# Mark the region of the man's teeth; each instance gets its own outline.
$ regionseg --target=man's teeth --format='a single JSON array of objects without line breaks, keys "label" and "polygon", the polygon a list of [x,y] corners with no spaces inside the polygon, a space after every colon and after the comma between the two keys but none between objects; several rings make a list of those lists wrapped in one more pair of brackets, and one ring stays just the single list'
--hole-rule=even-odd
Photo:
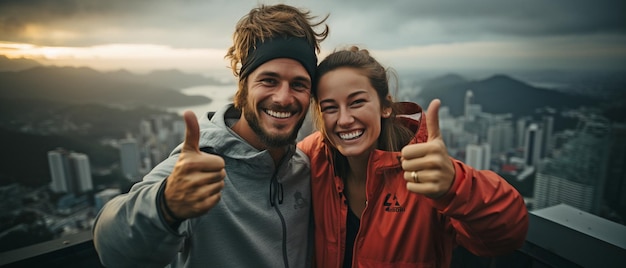
[{"label": "man's teeth", "polygon": [[280,118],[287,118],[291,116],[291,113],[289,112],[279,112],[270,110],[266,110],[266,113],[271,116],[273,117]]},{"label": "man's teeth", "polygon": [[341,139],[346,140],[354,139],[360,137],[363,133],[362,129],[348,133],[340,133],[339,135]]}]

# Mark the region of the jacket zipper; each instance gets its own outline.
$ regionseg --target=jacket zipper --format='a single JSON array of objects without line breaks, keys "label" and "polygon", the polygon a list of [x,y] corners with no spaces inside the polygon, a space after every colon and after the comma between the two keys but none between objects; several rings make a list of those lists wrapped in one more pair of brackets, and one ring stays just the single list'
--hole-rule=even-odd
[{"label": "jacket zipper", "polygon": [[284,267],[289,268],[289,263],[287,255],[287,232],[286,223],[284,217],[280,211],[278,205],[283,204],[283,185],[278,182],[277,176],[281,166],[284,161],[284,157],[280,162],[275,171],[271,179],[270,184],[270,204],[274,209],[279,217],[281,222],[282,232],[282,248]]}]

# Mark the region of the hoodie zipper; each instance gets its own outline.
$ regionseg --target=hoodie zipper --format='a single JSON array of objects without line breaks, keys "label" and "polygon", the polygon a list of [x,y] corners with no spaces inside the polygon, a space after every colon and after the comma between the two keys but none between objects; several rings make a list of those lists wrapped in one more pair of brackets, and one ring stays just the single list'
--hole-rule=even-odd
[{"label": "hoodie zipper", "polygon": [[284,161],[284,157],[280,162],[273,175],[270,181],[269,197],[270,201],[270,205],[273,207],[280,219],[282,228],[282,248],[284,267],[289,268],[289,263],[287,255],[287,229],[285,220],[278,206],[283,203],[284,194],[283,189],[283,185],[278,182],[277,176],[280,169]]}]

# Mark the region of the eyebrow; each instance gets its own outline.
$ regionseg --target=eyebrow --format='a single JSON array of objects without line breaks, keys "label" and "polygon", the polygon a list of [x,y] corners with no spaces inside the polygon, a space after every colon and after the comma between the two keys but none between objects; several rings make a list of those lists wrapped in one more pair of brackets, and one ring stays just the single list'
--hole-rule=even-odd
[{"label": "eyebrow", "polygon": [[[359,90],[359,91],[354,92],[348,95],[348,99],[354,98],[355,96],[363,94],[367,94],[367,91],[363,90]],[[332,99],[324,99],[319,102],[320,104],[325,103],[331,103],[336,102]]]}]

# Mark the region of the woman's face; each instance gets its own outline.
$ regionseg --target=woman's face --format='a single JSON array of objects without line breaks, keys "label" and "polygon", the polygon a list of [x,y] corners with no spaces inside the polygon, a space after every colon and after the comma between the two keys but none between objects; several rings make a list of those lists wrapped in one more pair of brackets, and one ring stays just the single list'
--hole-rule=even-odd
[{"label": "woman's face", "polygon": [[321,77],[318,86],[318,99],[325,132],[332,145],[336,147],[341,154],[347,157],[366,156],[374,149],[381,131],[381,117],[388,117],[390,110],[381,110],[381,103],[376,91],[371,85],[367,77],[354,68],[342,67],[326,73]]}]

